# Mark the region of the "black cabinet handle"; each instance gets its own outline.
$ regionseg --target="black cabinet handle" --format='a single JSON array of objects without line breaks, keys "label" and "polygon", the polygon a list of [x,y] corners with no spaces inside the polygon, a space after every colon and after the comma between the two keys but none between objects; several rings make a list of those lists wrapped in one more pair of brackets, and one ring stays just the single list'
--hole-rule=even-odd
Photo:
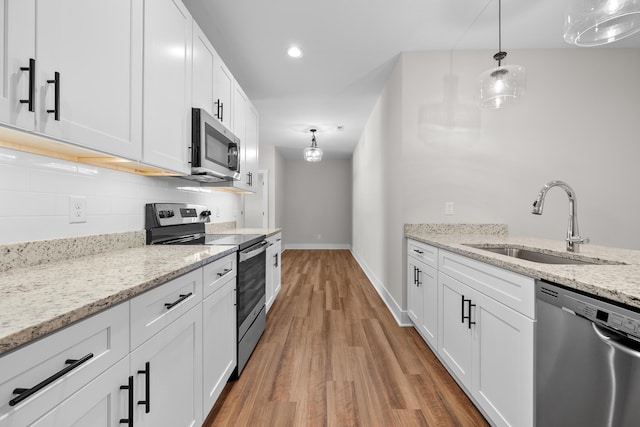
[{"label": "black cabinet handle", "polygon": [[279,254],[276,253],[274,256],[275,258],[275,262],[274,267],[278,267],[279,263]]},{"label": "black cabinet handle", "polygon": [[413,251],[421,255],[422,253],[423,255],[424,251],[416,249],[413,250]]},{"label": "black cabinet handle", "polygon": [[9,401],[9,406],[14,406],[31,396],[71,371],[75,369],[93,357],[93,353],[90,353],[80,359],[69,359],[64,362],[69,365],[31,388],[17,388],[13,390],[13,394],[19,395]]},{"label": "black cabinet handle", "polygon": [[[471,299],[465,299],[463,294],[462,296],[462,310],[461,308],[462,316],[462,322],[463,324],[466,319],[468,322],[468,328],[471,329],[471,325],[475,325],[476,323],[475,321],[471,321],[471,307],[475,307],[476,305],[471,303]],[[464,311],[464,307],[465,302],[468,302],[468,314],[469,315],[465,316]]]},{"label": "black cabinet handle", "polygon": [[465,323],[464,322],[466,318],[466,317],[464,314],[464,307],[466,299],[465,299],[463,294],[461,297],[461,298],[462,298],[461,305],[461,323]]},{"label": "black cabinet handle", "polygon": [[29,72],[29,90],[27,99],[20,99],[20,103],[24,104],[28,104],[28,111],[32,112],[34,111],[35,85],[35,59],[29,58],[29,67],[21,67],[20,70]]},{"label": "black cabinet handle", "polygon": [[134,419],[134,391],[133,376],[129,376],[128,385],[120,386],[120,390],[128,390],[128,418],[120,419],[119,424],[126,424],[130,427],[133,427]]},{"label": "black cabinet handle", "polygon": [[221,272],[217,273],[218,276],[221,277],[227,274],[233,270],[231,269],[225,269]]},{"label": "black cabinet handle", "polygon": [[416,284],[418,287],[423,284],[422,283],[420,280],[420,274],[423,272],[418,268],[416,268]]},{"label": "black cabinet handle", "polygon": [[145,400],[138,401],[138,405],[145,405],[145,413],[150,413],[150,362],[145,362],[145,370],[138,370],[137,373],[145,375]]},{"label": "black cabinet handle", "polygon": [[223,103],[219,100],[221,99],[217,99],[217,100],[215,103],[217,107],[216,116],[216,118],[220,120],[221,121],[223,121]]},{"label": "black cabinet handle", "polygon": [[60,121],[60,73],[55,71],[53,80],[47,80],[47,83],[54,84],[54,109],[48,109],[46,113],[53,113],[55,121]]},{"label": "black cabinet handle", "polygon": [[165,307],[169,310],[171,309],[192,295],[194,294],[191,292],[187,293],[189,294],[180,294],[178,299],[172,303],[165,303]]}]

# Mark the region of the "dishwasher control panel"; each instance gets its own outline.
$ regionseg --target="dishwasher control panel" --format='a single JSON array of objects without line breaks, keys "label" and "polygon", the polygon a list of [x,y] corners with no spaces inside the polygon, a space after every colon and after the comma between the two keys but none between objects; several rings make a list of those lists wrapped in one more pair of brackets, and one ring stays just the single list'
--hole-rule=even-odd
[{"label": "dishwasher control panel", "polygon": [[548,285],[542,282],[538,282],[536,289],[536,298],[554,305],[567,311],[572,312],[593,322],[611,328],[640,339],[640,313],[631,310],[614,304],[584,295],[553,285]]}]

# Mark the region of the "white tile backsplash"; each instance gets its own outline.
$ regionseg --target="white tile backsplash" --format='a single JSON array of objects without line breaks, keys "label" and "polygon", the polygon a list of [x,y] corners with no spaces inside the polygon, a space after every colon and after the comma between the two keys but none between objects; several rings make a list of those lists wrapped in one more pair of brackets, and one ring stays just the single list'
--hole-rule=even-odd
[{"label": "white tile backsplash", "polygon": [[[198,184],[178,178],[158,177],[146,177],[8,149],[0,147],[0,243],[8,243],[140,230],[144,230],[144,204],[152,202],[182,202],[204,204],[214,210],[219,207],[221,215],[216,221],[237,221],[233,214],[241,210],[241,196],[213,190],[209,193],[178,190],[177,187],[192,187]],[[74,224],[68,223],[68,199],[70,195],[85,196],[87,201],[87,222]]]}]

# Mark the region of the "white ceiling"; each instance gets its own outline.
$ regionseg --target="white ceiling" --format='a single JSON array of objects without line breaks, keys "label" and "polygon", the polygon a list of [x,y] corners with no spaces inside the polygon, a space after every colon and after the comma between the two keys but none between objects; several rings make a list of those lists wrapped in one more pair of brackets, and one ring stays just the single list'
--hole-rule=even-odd
[{"label": "white ceiling", "polygon": [[[498,0],[184,0],[185,4],[260,113],[260,143],[277,146],[286,158],[301,158],[303,149],[310,143],[309,127],[318,127],[317,139],[327,158],[349,158],[376,101],[400,52],[435,50],[484,50],[497,51]],[[564,13],[568,0],[502,0],[502,28],[503,50],[543,48],[572,48],[563,41]],[[640,47],[640,34],[616,43],[611,47]],[[304,56],[298,60],[287,57],[286,51],[294,43],[304,50]],[[335,132],[338,125],[344,126],[344,132]]]}]

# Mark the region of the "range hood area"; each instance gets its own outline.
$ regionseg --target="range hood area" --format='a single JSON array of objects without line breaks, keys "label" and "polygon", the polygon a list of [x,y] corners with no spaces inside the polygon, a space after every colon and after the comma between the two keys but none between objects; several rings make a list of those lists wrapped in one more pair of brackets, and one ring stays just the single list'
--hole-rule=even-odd
[{"label": "range hood area", "polygon": [[247,184],[240,180],[226,179],[221,178],[208,174],[194,174],[186,176],[182,176],[178,177],[185,180],[198,182],[201,188],[208,188],[216,190],[239,194],[255,194],[255,191]]}]

